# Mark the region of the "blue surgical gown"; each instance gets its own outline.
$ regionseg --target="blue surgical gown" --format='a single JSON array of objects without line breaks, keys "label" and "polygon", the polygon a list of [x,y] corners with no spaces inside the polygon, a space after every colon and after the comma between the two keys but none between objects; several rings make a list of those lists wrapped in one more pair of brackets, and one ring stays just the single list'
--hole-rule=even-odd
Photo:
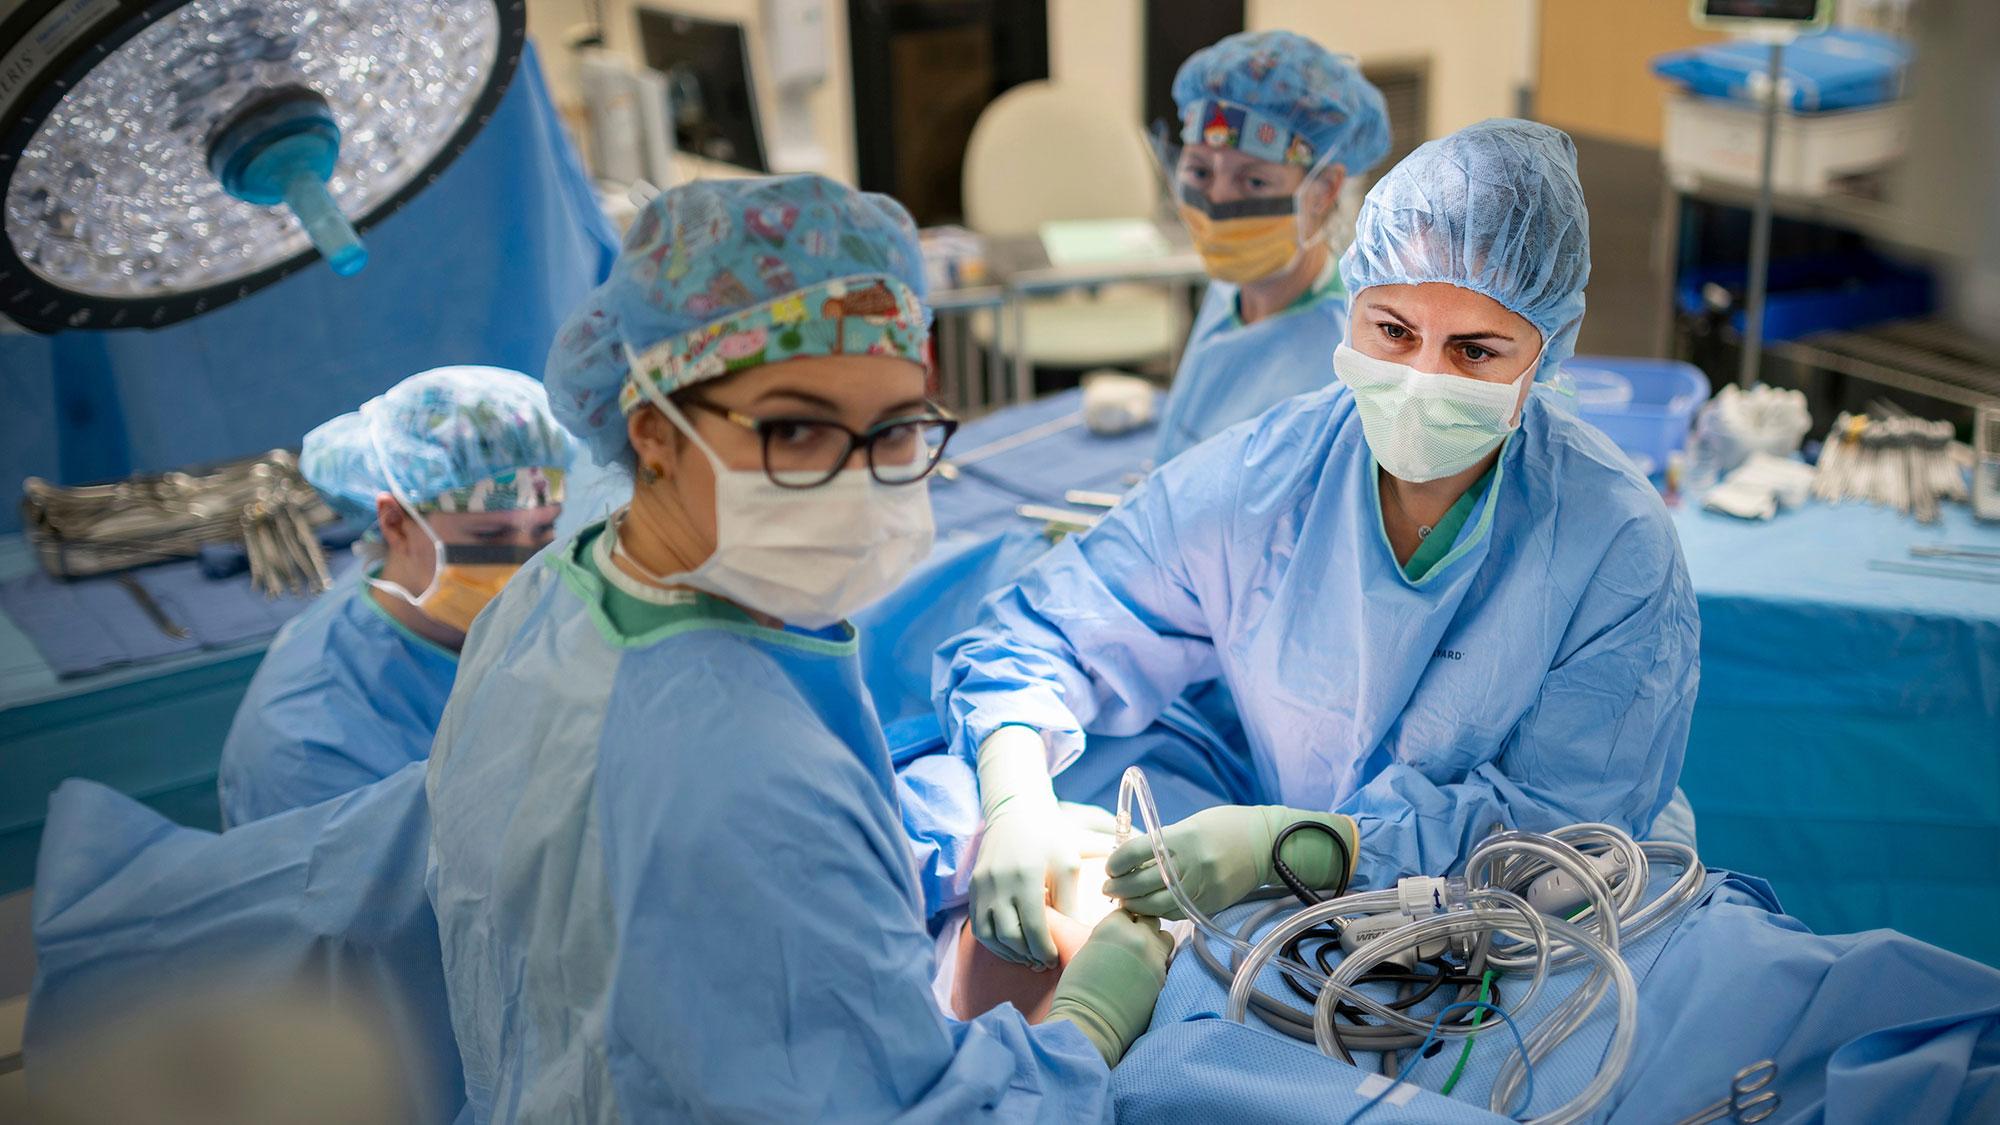
[{"label": "blue surgical gown", "polygon": [[963,1023],[946,1018],[931,997],[934,955],[882,733],[861,679],[850,628],[808,634],[762,628],[710,598],[690,599],[669,622],[636,637],[616,636],[603,612],[597,527],[528,566],[474,624],[431,761],[428,785],[434,825],[428,886],[438,919],[454,1028],[463,1056],[474,1121],[831,1120],[1109,1120],[1108,1068],[1080,1031],[1063,1021],[1030,1027],[1010,1005]]},{"label": "blue surgical gown", "polygon": [[1606,438],[1539,392],[1529,397],[1521,426],[1506,442],[1491,487],[1450,553],[1417,582],[1405,578],[1382,532],[1375,471],[1350,394],[1337,387],[1293,399],[1166,464],[1089,534],[1069,539],[983,605],[977,625],[940,649],[935,667],[941,717],[955,751],[966,757],[999,725],[1022,722],[1048,734],[1055,771],[1086,751],[1085,734],[1129,735],[1152,721],[1191,683],[1221,675],[1236,699],[1261,796],[1293,807],[1341,810],[1360,822],[1359,874],[1380,887],[1402,874],[1446,871],[1497,823],[1542,830],[1580,821],[1607,821],[1637,833],[1654,823],[1679,775],[1698,675],[1698,610],[1670,520],[1659,498]]},{"label": "blue surgical gown", "polygon": [[224,826],[238,825],[340,796],[381,779],[427,756],[457,670],[456,654],[418,636],[388,616],[358,579],[328,594],[276,634],[239,707],[222,750],[219,781]]},{"label": "blue surgical gown", "polygon": [[464,1104],[459,1054],[452,1042],[436,923],[423,885],[430,828],[422,764],[412,764],[389,778],[316,805],[282,812],[219,835],[175,825],[151,808],[93,781],[69,778],[51,796],[37,864],[32,905],[37,969],[23,1037],[28,1059],[101,1046],[107,1026],[150,1008],[247,992],[281,993],[368,1015],[401,1061],[412,1101],[405,1121],[436,1125],[452,1121]]},{"label": "blue surgical gown", "polygon": [[1257,416],[1282,401],[1335,383],[1332,356],[1345,334],[1349,302],[1336,273],[1331,271],[1288,309],[1247,326],[1237,313],[1238,286],[1211,281],[1189,336],[1161,417],[1156,463],[1162,464],[1211,436]]}]

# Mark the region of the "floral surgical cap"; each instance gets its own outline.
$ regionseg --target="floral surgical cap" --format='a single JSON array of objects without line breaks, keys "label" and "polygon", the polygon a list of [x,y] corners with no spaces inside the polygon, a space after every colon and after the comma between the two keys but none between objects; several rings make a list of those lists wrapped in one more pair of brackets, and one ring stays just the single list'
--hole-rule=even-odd
[{"label": "floral surgical cap", "polygon": [[645,400],[639,380],[648,380],[662,395],[755,366],[803,356],[877,355],[925,361],[930,319],[916,229],[905,209],[885,196],[859,192],[815,174],[697,182],[663,192],[638,213],[609,278],[568,318],[550,354],[547,375],[556,415],[588,443],[600,464],[629,460],[624,415]]},{"label": "floral surgical cap", "polygon": [[356,411],[333,418],[305,436],[300,461],[302,474],[340,514],[358,523],[373,524],[377,496],[398,491],[420,510],[448,512],[516,510],[562,504],[565,478],[574,458],[574,442],[552,414],[543,386],[522,373],[493,367],[453,366],[412,375]]},{"label": "floral surgical cap", "polygon": [[1381,161],[1390,148],[1389,123],[1382,94],[1363,76],[1352,60],[1337,56],[1311,40],[1287,31],[1259,31],[1232,35],[1190,56],[1178,71],[1172,88],[1184,143],[1237,148],[1258,159],[1310,168],[1323,163],[1341,163],[1350,175],[1362,174]]}]

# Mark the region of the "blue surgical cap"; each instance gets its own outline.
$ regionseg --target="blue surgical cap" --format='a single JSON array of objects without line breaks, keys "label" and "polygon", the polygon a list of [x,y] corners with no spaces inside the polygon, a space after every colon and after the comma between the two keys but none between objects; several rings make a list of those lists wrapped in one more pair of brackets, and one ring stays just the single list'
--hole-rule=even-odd
[{"label": "blue surgical cap", "polygon": [[1547,342],[1537,377],[1556,368],[1572,354],[1583,315],[1590,263],[1587,209],[1577,174],[1575,146],[1563,131],[1523,120],[1494,118],[1423,145],[1389,171],[1369,192],[1357,218],[1355,237],[1341,260],[1341,276],[1350,295],[1378,285],[1442,282],[1481,293],[1530,322]]},{"label": "blue surgical cap", "polygon": [[1350,59],[1335,55],[1308,38],[1286,31],[1260,31],[1235,34],[1191,55],[1179,69],[1172,88],[1185,143],[1239,148],[1258,159],[1308,167],[1331,162],[1343,164],[1349,175],[1361,175],[1381,161],[1390,149],[1389,123],[1383,97]]},{"label": "blue surgical cap", "polygon": [[663,394],[754,366],[805,355],[874,354],[922,360],[928,336],[924,270],[915,227],[906,210],[884,195],[862,193],[815,174],[696,182],[660,193],[634,219],[609,278],[568,318],[551,351],[546,376],[557,416],[587,443],[599,464],[623,463],[631,458],[623,415],[642,401],[635,378],[646,378]]},{"label": "blue surgical cap", "polygon": [[305,435],[300,461],[301,472],[337,512],[358,524],[373,524],[377,495],[402,491],[404,498],[421,509],[449,511],[508,510],[561,502],[563,479],[574,458],[574,442],[552,414],[544,387],[523,373],[494,367],[452,366],[414,374],[354,412],[337,416]]}]

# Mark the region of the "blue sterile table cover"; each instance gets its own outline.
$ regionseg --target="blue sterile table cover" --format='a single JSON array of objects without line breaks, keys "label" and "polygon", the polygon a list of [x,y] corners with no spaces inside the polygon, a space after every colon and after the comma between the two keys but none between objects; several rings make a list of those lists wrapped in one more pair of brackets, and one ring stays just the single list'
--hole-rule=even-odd
[{"label": "blue sterile table cover", "polygon": [[[39,568],[0,582],[0,610],[26,635],[57,676],[71,676],[203,650],[223,649],[269,638],[283,624],[312,604],[312,598],[299,593],[273,598],[254,588],[247,573],[224,579],[207,578],[199,561],[189,560],[130,570],[122,576],[139,586],[171,623],[187,631],[183,638],[169,635],[118,577],[107,576],[69,581],[55,579]],[[327,563],[337,585],[359,562],[349,551],[332,551]]]},{"label": "blue sterile table cover", "polygon": [[[1870,570],[1870,561],[1949,563],[1910,557],[1911,546],[1961,544],[2000,550],[2000,527],[1975,523],[1963,505],[1945,505],[1941,524],[1925,527],[1883,508],[1812,504],[1759,523],[1702,511],[1690,503],[1675,515],[1702,616],[1702,677],[1682,783],[1697,815],[1704,859],[1769,878],[1792,913],[1822,933],[1890,927],[1993,965],[2000,965],[2000,869],[1985,859],[2000,854],[2000,584]],[[2000,566],[1959,565],[1955,569],[2000,576]]]}]

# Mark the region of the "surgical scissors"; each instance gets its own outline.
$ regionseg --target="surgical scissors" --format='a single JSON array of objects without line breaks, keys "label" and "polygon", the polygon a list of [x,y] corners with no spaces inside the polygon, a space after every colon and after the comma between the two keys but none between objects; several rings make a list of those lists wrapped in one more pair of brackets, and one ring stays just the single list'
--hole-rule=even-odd
[{"label": "surgical scissors", "polygon": [[1778,1110],[1780,1099],[1776,1091],[1770,1088],[1775,1081],[1778,1071],[1774,1060],[1767,1058],[1740,1069],[1732,1079],[1728,1096],[1681,1120],[1675,1125],[1693,1125],[1726,1120],[1748,1125],[1765,1120]]}]

